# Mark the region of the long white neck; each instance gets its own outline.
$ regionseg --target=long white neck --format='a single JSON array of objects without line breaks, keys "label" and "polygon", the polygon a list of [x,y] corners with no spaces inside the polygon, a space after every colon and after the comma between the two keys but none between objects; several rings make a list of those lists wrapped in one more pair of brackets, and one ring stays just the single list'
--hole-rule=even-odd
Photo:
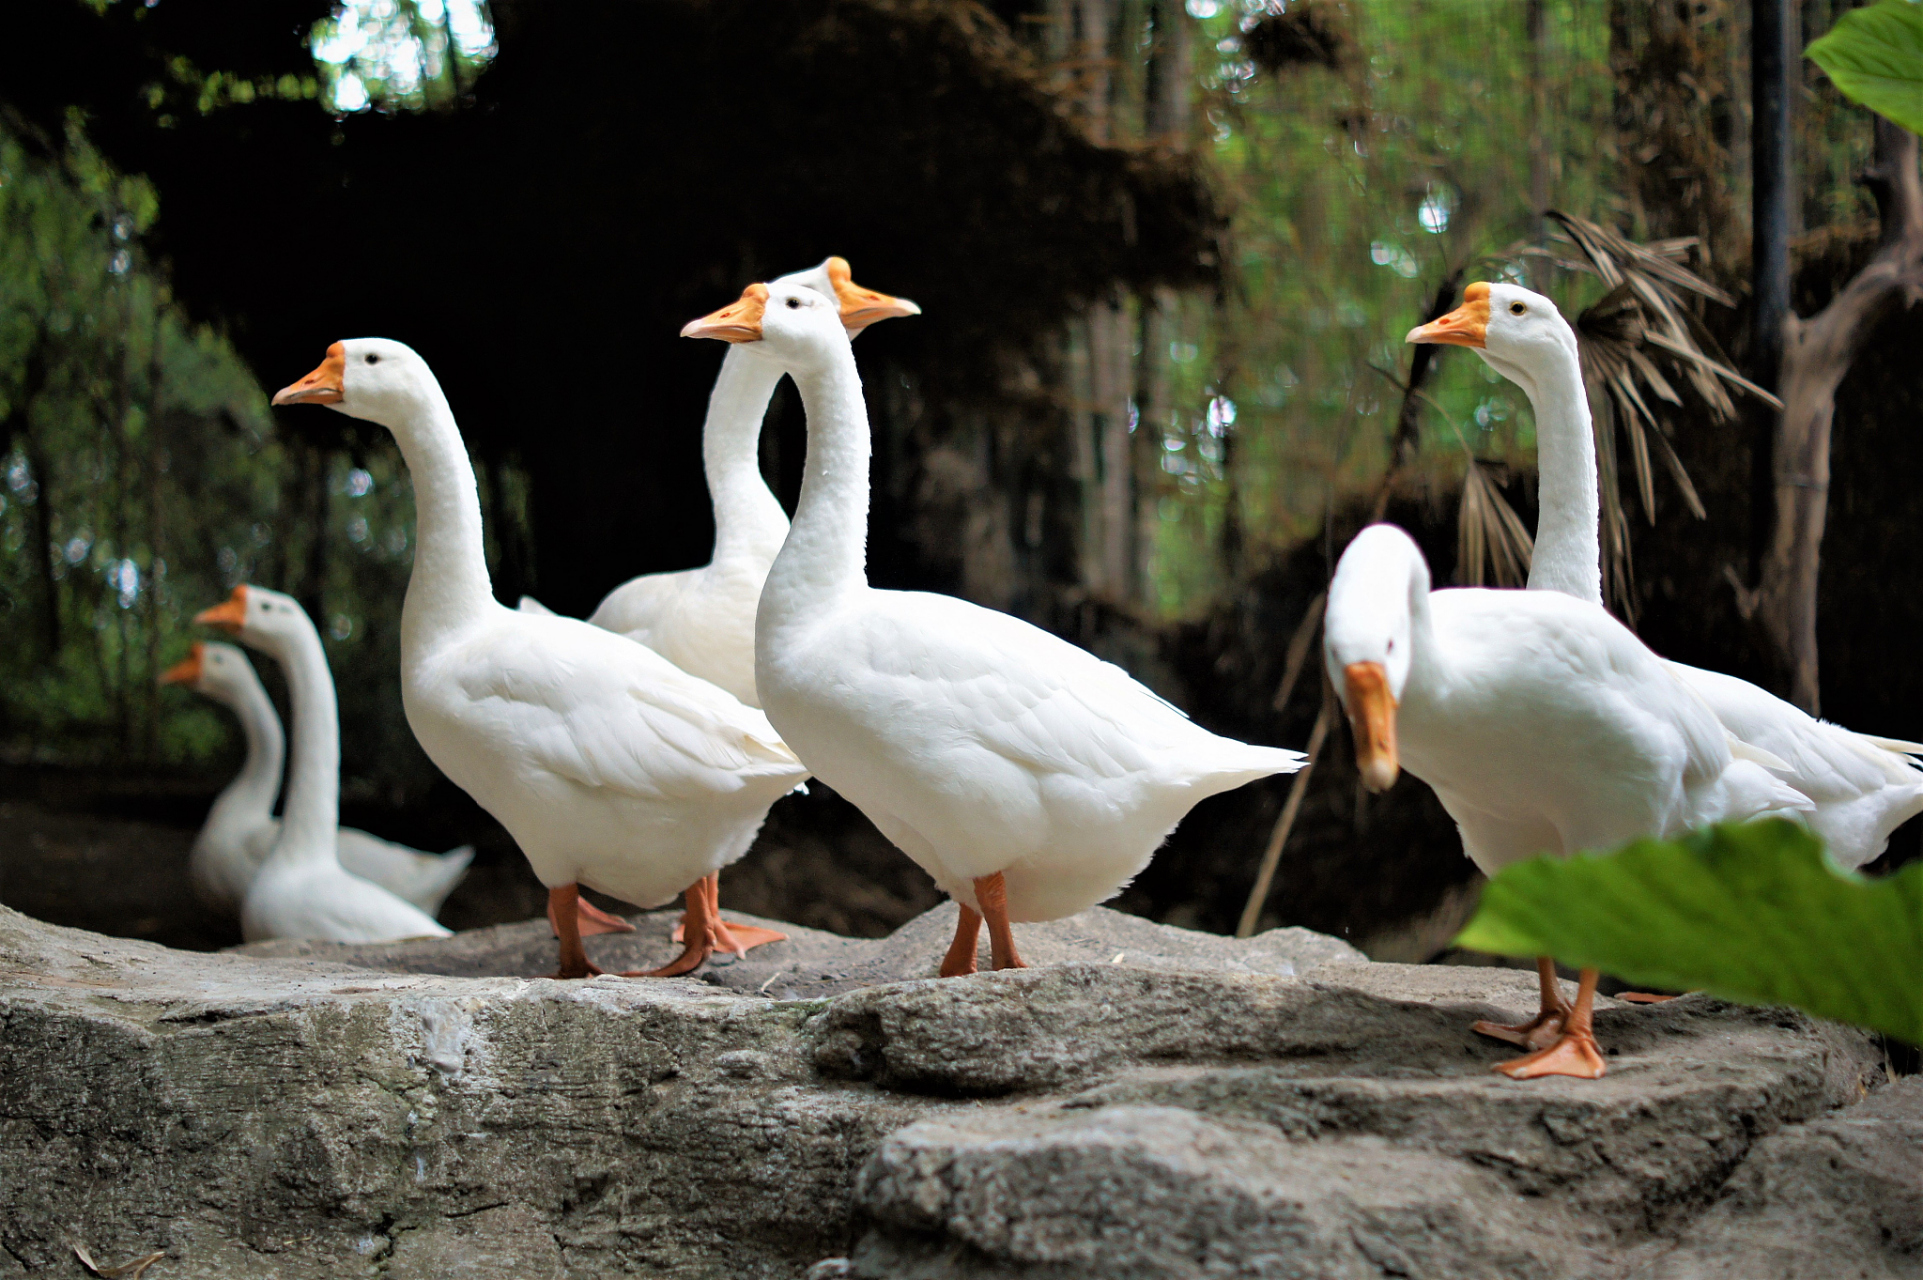
[{"label": "long white neck", "polygon": [[801,492],[793,525],[764,586],[757,622],[757,646],[778,647],[780,631],[815,614],[828,599],[867,587],[865,568],[871,441],[860,379],[850,349],[843,343],[825,367],[793,373],[806,414],[808,445]]},{"label": "long white neck", "polygon": [[287,675],[291,703],[292,749],[280,838],[271,857],[278,862],[331,860],[337,857],[339,774],[339,728],[335,688],[318,635],[309,624],[294,638],[281,640],[273,651]]},{"label": "long white neck", "polygon": [[413,565],[403,607],[401,640],[404,658],[436,635],[470,621],[496,606],[486,564],[481,511],[473,468],[449,405],[438,385],[428,378],[414,412],[389,424],[409,470],[416,498],[416,542]]},{"label": "long white neck", "polygon": [[1421,698],[1442,688],[1448,678],[1450,667],[1448,659],[1436,639],[1430,602],[1432,583],[1427,564],[1418,559],[1408,572],[1406,583],[1408,608],[1411,621],[1410,636],[1410,666],[1402,697],[1404,703]]},{"label": "long white neck", "polygon": [[241,770],[214,801],[205,824],[207,828],[232,826],[240,830],[251,829],[271,819],[274,802],[280,790],[285,753],[285,741],[280,720],[269,696],[249,666],[236,689],[223,689],[216,698],[234,712],[243,730],[247,756]]},{"label": "long white neck", "polygon": [[783,373],[773,362],[756,358],[738,346],[730,346],[712,392],[703,434],[704,469],[713,504],[716,532],[713,561],[718,564],[745,559],[764,566],[777,554],[788,531],[788,517],[760,474],[759,443],[768,406]]},{"label": "long white neck", "polygon": [[1528,588],[1554,590],[1600,605],[1602,600],[1598,466],[1589,405],[1576,353],[1568,350],[1533,369],[1533,381],[1519,381],[1534,407],[1538,449],[1539,515]]}]

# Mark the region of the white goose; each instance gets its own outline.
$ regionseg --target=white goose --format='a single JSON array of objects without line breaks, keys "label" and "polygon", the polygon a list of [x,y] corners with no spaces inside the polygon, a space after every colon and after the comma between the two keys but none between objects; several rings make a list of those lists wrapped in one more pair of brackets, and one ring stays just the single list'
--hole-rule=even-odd
[{"label": "white goose", "polygon": [[414,481],[417,517],[416,554],[402,614],[402,691],[409,722],[430,759],[508,828],[549,890],[549,912],[560,940],[560,977],[582,977],[599,971],[587,961],[577,925],[581,884],[645,906],[661,905],[683,892],[687,903],[683,955],[654,974],[687,973],[719,946],[737,950],[781,935],[721,923],[716,902],[716,873],[746,851],[773,801],[802,782],[807,773],[761,715],[713,684],[687,674],[650,649],[578,620],[516,612],[495,602],[486,568],[479,501],[465,446],[440,386],[423,360],[403,343],[371,338],[334,343],[320,367],[275,395],[275,404],[316,403],[383,425],[393,433]]},{"label": "white goose", "polygon": [[[715,543],[711,563],[698,569],[638,576],[608,594],[587,621],[648,646],[684,670],[719,685],[749,706],[761,706],[754,679],[754,618],[766,576],[788,532],[788,518],[763,479],[759,467],[758,443],[767,407],[783,372],[772,362],[751,359],[731,347],[714,386],[703,431],[704,466],[715,518]],[[815,268],[783,277],[781,282],[809,287],[837,303],[842,324],[852,338],[869,325],[887,318],[920,314],[915,304],[854,285],[846,260],[832,256]]]},{"label": "white goose", "polygon": [[756,678],[771,722],[823,780],[849,799],[963,906],[956,937],[940,970],[944,976],[974,971],[978,930],[986,918],[996,968],[1021,966],[1009,922],[1057,919],[1109,898],[1138,873],[1186,811],[1204,797],[1302,765],[1298,752],[1242,744],[1208,733],[1118,668],[1025,622],[948,596],[872,589],[865,578],[870,444],[868,421],[849,339],[832,304],[805,286],[751,284],[739,301],[685,327],[687,336],[719,338],[793,376],[806,411],[809,445],[797,517],[766,582],[756,621]]},{"label": "white goose", "polygon": [[[760,473],[758,445],[767,408],[783,372],[768,362],[746,359],[730,347],[713,389],[703,431],[704,470],[713,505],[716,537],[710,564],[696,569],[641,575],[608,593],[587,621],[651,648],[687,672],[719,685],[750,707],[761,706],[754,682],[754,617],[766,575],[788,532],[788,518]],[[783,281],[810,287],[836,303],[851,338],[882,319],[919,314],[916,304],[854,285],[847,260],[832,256],[814,268],[782,277]],[[631,930],[629,923],[582,900],[580,926],[583,934]],[[559,616],[532,596],[521,596],[517,609],[538,616]]]},{"label": "white goose", "polygon": [[[1408,340],[1466,346],[1525,391],[1535,411],[1539,457],[1540,513],[1529,587],[1558,591],[1601,606],[1598,471],[1590,409],[1579,362],[1577,336],[1549,298],[1514,285],[1477,282],[1466,287],[1462,307],[1409,333]],[[1701,697],[1734,736],[1786,763],[1785,779],[1814,803],[1805,820],[1839,865],[1853,870],[1879,857],[1896,827],[1923,811],[1923,776],[1906,757],[1923,746],[1863,735],[1817,719],[1747,681],[1672,662],[1669,669]]]},{"label": "white goose", "polygon": [[[1627,629],[1598,606],[1555,592],[1472,589],[1431,591],[1429,569],[1414,541],[1394,526],[1374,525],[1361,532],[1344,553],[1330,587],[1325,625],[1325,664],[1353,726],[1357,760],[1365,786],[1384,791],[1402,766],[1431,786],[1458,826],[1465,851],[1487,875],[1526,857],[1611,848],[1641,836],[1672,836],[1706,823],[1806,811],[1811,802],[1768,770],[1777,762],[1731,738],[1706,705]],[[1573,1009],[1561,997],[1552,960],[1541,962],[1541,1009],[1535,1020],[1514,1028],[1478,1022],[1476,1030],[1538,1050],[1496,1068],[1518,1079],[1554,1074],[1596,1078],[1605,1070],[1590,1024],[1597,972],[1584,969]]]},{"label": "white goose", "polygon": [[[280,789],[284,749],[283,729],[272,702],[243,652],[230,644],[196,642],[189,657],[162,674],[163,683],[181,684],[233,710],[242,727],[247,752],[241,771],[217,797],[193,845],[189,871],[198,896],[214,908],[237,913],[247,889],[280,831],[272,810]],[[352,874],[374,882],[433,915],[464,876],[475,851],[466,845],[436,856],[350,828],[339,829],[338,852],[342,866]],[[229,602],[238,618],[244,610],[244,594]],[[320,675],[332,682],[324,667]]]},{"label": "white goose", "polygon": [[338,709],[331,679],[312,678],[326,664],[319,637],[306,615],[291,598],[265,589],[240,587],[229,602],[200,614],[195,621],[224,627],[250,646],[275,656],[287,673],[293,723],[293,749],[284,816],[267,856],[245,891],[239,916],[246,939],[293,938],[362,943],[425,936],[448,936],[449,931],[418,907],[344,869],[337,856],[339,767]]}]

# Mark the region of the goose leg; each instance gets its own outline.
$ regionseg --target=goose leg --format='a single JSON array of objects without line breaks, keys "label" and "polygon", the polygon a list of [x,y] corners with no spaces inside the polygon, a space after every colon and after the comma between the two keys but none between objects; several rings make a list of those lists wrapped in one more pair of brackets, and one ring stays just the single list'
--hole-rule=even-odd
[{"label": "goose leg", "polygon": [[940,968],[939,975],[944,978],[969,975],[977,972],[977,954],[979,933],[982,922],[982,915],[964,904],[959,904],[959,913],[955,936]]},{"label": "goose leg", "polygon": [[1540,1050],[1552,1044],[1562,1032],[1571,1012],[1571,1006],[1563,999],[1553,958],[1545,956],[1537,959],[1540,988],[1540,1009],[1536,1017],[1527,1023],[1510,1025],[1481,1020],[1474,1023],[1471,1030],[1476,1033],[1533,1050]]},{"label": "goose leg", "polygon": [[715,924],[717,919],[711,909],[705,877],[687,888],[684,894],[686,907],[679,932],[683,946],[682,954],[667,965],[654,970],[625,972],[622,976],[678,976],[690,972],[706,960],[715,948]]},{"label": "goose leg", "polygon": [[989,930],[993,965],[996,970],[1027,967],[1019,956],[1008,917],[1004,876],[999,872],[990,876],[978,878],[974,881],[977,899]]},{"label": "goose leg", "polygon": [[[716,949],[744,957],[747,950],[760,945],[787,940],[789,935],[757,926],[721,920],[718,902],[718,872],[708,874],[700,884],[704,884],[712,922],[716,931]],[[683,922],[675,927],[672,935],[673,941],[683,941],[686,919],[685,913]]]},{"label": "goose leg", "polygon": [[588,961],[582,944],[577,912],[581,904],[577,884],[571,883],[549,889],[548,915],[559,941],[560,968],[551,977],[559,979],[579,979],[600,974],[604,972]]},{"label": "goose leg", "polygon": [[[574,890],[576,903],[576,925],[578,933],[583,936],[622,932],[634,932],[634,926],[625,919],[602,910],[580,896],[577,885],[569,887]],[[555,937],[560,937],[560,925],[557,911],[555,893],[551,890],[548,908],[548,918]]]},{"label": "goose leg", "polygon": [[1578,997],[1564,1024],[1561,1033],[1550,1046],[1523,1057],[1498,1064],[1494,1070],[1518,1080],[1557,1075],[1594,1079],[1604,1076],[1606,1067],[1593,1033],[1593,1004],[1599,971],[1592,968],[1581,969]]}]

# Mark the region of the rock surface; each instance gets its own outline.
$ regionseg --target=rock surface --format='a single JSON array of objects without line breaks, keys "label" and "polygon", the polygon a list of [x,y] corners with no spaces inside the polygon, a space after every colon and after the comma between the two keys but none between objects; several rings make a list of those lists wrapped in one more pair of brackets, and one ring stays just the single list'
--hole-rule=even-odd
[{"label": "rock surface", "polygon": [[[1101,911],[1019,931],[1030,970],[931,980],[954,918],[950,905],[872,942],[809,932],[685,979],[555,982],[544,921],[380,948],[271,943],[211,957],[43,925],[0,910],[0,1275],[80,1275],[73,1244],[110,1264],[164,1249],[148,1280],[182,1277],[890,1277],[1632,1277],[1919,1276],[1923,1267],[1923,1084],[1884,1085],[1883,1057],[1863,1035],[1779,1010],[1742,1010],[1697,995],[1649,1009],[1602,1003],[1597,1028],[1611,1060],[1605,1080],[1513,1083],[1488,1072],[1505,1051],[1468,1033],[1471,1019],[1530,1011],[1535,978],[1521,971],[1370,964],[1337,940],[1289,929],[1237,943]],[[637,934],[588,940],[606,968],[661,964],[672,914],[639,916]]]}]

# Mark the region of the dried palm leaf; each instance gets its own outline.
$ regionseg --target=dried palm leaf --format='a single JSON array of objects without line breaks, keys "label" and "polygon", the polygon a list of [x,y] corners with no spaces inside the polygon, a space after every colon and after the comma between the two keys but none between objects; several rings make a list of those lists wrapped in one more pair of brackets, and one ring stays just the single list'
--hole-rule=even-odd
[{"label": "dried palm leaf", "polygon": [[[1418,388],[1408,390],[1411,398],[1429,406],[1449,426],[1463,452],[1466,464],[1462,495],[1458,508],[1458,537],[1455,581],[1461,585],[1482,586],[1525,587],[1533,557],[1533,539],[1529,530],[1489,477],[1484,464],[1475,456],[1460,425],[1439,402]],[[1394,375],[1372,365],[1393,383]]]},{"label": "dried palm leaf", "polygon": [[1479,460],[1469,457],[1458,515],[1458,549],[1456,575],[1458,583],[1473,586],[1492,585],[1518,588],[1526,584],[1533,552],[1533,540],[1525,525],[1500,492]]}]

